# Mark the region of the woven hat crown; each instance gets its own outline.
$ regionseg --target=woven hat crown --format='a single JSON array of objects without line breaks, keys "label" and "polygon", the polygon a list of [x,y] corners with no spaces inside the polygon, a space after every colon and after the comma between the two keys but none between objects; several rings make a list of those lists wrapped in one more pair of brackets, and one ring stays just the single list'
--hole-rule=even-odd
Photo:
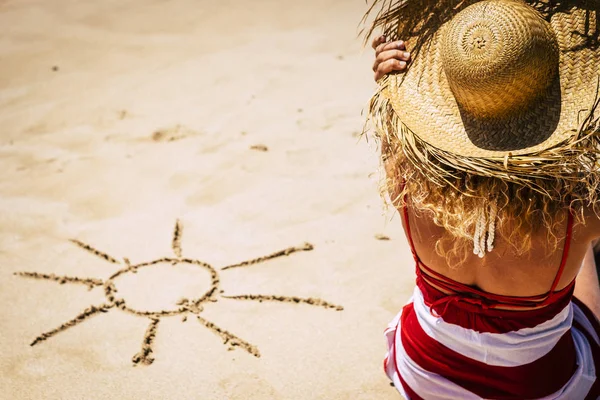
[{"label": "woven hat crown", "polygon": [[488,0],[473,4],[459,13],[445,26],[440,40],[442,65],[451,90],[460,108],[476,118],[502,118],[525,109],[542,96],[557,75],[560,52],[556,36],[551,26],[537,11],[519,0]]}]

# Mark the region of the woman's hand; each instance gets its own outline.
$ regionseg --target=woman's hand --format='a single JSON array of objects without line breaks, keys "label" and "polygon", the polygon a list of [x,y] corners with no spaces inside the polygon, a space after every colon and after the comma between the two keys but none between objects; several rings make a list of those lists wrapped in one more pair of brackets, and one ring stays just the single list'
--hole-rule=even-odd
[{"label": "woman's hand", "polygon": [[402,40],[387,43],[385,36],[381,36],[373,40],[372,46],[375,51],[376,58],[373,67],[375,81],[377,81],[387,74],[394,72],[401,72],[405,70],[410,59],[410,53],[406,51],[405,45]]}]

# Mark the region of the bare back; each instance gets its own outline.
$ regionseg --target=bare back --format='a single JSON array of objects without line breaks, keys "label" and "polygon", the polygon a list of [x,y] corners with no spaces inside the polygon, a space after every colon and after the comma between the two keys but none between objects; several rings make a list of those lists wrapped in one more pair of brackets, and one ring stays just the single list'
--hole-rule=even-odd
[{"label": "bare back", "polygon": [[[409,220],[412,240],[420,260],[431,269],[455,281],[478,288],[486,292],[508,296],[533,296],[547,293],[550,289],[559,269],[563,255],[567,226],[566,220],[554,233],[559,240],[558,247],[550,254],[545,243],[547,232],[543,230],[533,236],[531,252],[517,257],[509,244],[501,239],[501,235],[497,235],[494,250],[481,258],[469,252],[466,262],[458,268],[450,268],[445,259],[436,253],[434,245],[444,234],[444,229],[436,225],[431,219],[409,211]],[[579,223],[574,225],[565,267],[558,283],[557,290],[563,289],[575,279],[592,241],[600,236],[600,223],[597,218],[590,215],[585,226]],[[512,229],[505,225],[503,229]]]}]

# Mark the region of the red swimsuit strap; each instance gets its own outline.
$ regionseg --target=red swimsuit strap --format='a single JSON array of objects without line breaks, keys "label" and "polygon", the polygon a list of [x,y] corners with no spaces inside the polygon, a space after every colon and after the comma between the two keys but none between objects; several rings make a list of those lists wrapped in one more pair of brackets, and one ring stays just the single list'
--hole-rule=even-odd
[{"label": "red swimsuit strap", "polygon": [[[571,210],[569,210],[567,222],[567,227],[566,231],[565,240],[561,262],[560,266],[551,287],[549,294],[549,298],[552,298],[558,294],[555,291],[563,274],[567,261],[569,253],[571,243],[573,226],[573,215]],[[574,280],[570,285],[566,286],[568,287],[574,283]]]},{"label": "red swimsuit strap", "polygon": [[408,209],[407,205],[404,205],[403,210],[403,214],[405,227],[410,248],[414,258],[417,263],[417,264],[421,264],[420,260],[416,252],[414,244],[412,237],[410,225],[409,220]]},{"label": "red swimsuit strap", "polygon": [[574,281],[569,285],[560,291],[555,292],[565,268],[569,252],[572,237],[573,219],[573,214],[569,212],[568,217],[565,240],[561,262],[558,270],[549,292],[539,295],[523,297],[499,295],[482,291],[462,283],[453,280],[431,269],[420,260],[414,246],[409,219],[408,209],[405,205],[403,208],[403,216],[407,237],[411,251],[416,262],[416,269],[417,276],[423,276],[422,272],[425,272],[426,279],[434,281],[437,286],[450,292],[457,293],[465,293],[473,294],[479,297],[484,297],[491,301],[496,302],[513,305],[524,305],[522,306],[542,305],[561,295],[573,285]]}]

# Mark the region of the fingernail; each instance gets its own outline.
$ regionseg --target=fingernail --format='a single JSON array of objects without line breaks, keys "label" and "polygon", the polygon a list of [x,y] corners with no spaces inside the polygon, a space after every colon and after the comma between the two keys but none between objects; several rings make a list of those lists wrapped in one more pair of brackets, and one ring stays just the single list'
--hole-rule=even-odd
[{"label": "fingernail", "polygon": [[402,47],[404,44],[405,43],[401,40],[399,41],[398,42],[398,47]]},{"label": "fingernail", "polygon": [[400,61],[399,66],[402,68],[406,67],[407,63],[403,61]]},{"label": "fingernail", "polygon": [[410,56],[410,52],[404,52],[404,54],[403,54],[405,58],[409,58]]}]

